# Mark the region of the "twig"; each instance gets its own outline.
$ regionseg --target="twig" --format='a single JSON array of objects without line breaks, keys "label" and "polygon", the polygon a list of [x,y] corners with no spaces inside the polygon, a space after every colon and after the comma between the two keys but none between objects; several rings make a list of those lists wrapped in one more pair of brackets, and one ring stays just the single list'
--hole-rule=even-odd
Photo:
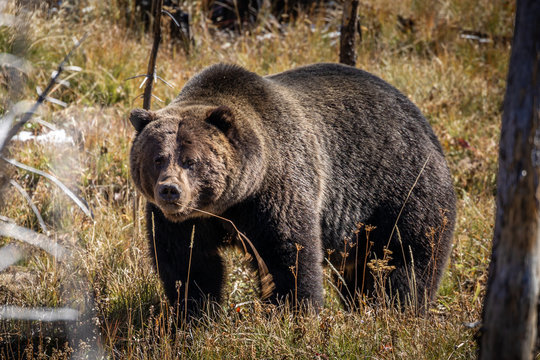
[{"label": "twig", "polygon": [[0,236],[10,237],[40,248],[54,256],[59,260],[63,260],[69,254],[66,249],[56,243],[46,236],[12,223],[0,221]]},{"label": "twig", "polygon": [[188,269],[186,283],[185,289],[184,306],[184,323],[185,325],[187,321],[188,303],[188,297],[189,285],[191,268],[192,256],[192,252],[194,244],[195,225],[194,224],[192,231],[190,243],[190,252],[189,256]]},{"label": "twig", "polygon": [[174,89],[174,85],[173,85],[165,80],[161,77],[158,75],[156,75],[156,78],[164,83],[171,88]]},{"label": "twig", "polygon": [[191,207],[187,207],[193,210],[207,215],[212,216],[227,222],[233,227],[237,234],[239,239],[243,246],[245,252],[248,253],[245,243],[249,245],[257,262],[258,266],[259,273],[261,280],[261,298],[264,300],[268,298],[272,293],[275,287],[272,276],[269,272],[268,268],[262,258],[253,244],[246,235],[241,232],[236,226],[233,221],[215,214],[199,209]]},{"label": "twig", "polygon": [[181,26],[178,22],[170,12],[166,10],[162,10],[162,13],[165,14],[170,17],[170,18],[175,24],[178,28],[181,28]]},{"label": "twig", "polygon": [[343,284],[350,298],[353,299],[353,297],[344,279],[340,273],[333,265],[328,258],[325,257],[324,259],[329,266],[330,268],[335,274],[338,278]]},{"label": "twig", "polygon": [[[126,79],[126,81],[142,77],[145,77],[139,86],[139,88],[142,88],[146,82],[147,78],[147,75],[145,74],[140,74],[142,75],[138,75],[132,76]],[[174,85],[168,82],[158,75],[156,73],[154,78],[161,81],[171,88],[173,88],[174,90],[175,86]]]},{"label": "twig", "polygon": [[331,276],[325,272],[325,277],[326,277],[328,281],[327,284],[335,290],[336,294],[340,297],[344,304],[346,304],[349,302],[344,296],[342,293],[334,283],[334,282]]},{"label": "twig", "polygon": [[21,185],[14,180],[10,178],[10,183],[25,199],[28,203],[32,210],[36,216],[42,230],[46,235],[48,232],[47,228],[39,211],[28,194]]},{"label": "twig", "polygon": [[75,51],[82,43],[87,37],[87,34],[84,34],[81,40],[77,41],[70,51],[59,65],[56,71],[50,80],[47,86],[44,91],[40,93],[37,100],[29,111],[25,113],[20,120],[13,125],[4,141],[0,146],[0,154],[3,152],[7,144],[10,140],[31,118],[43,102],[48,99],[48,95],[56,83],[63,70],[66,63]]},{"label": "twig", "polygon": [[48,322],[57,321],[75,321],[79,319],[79,312],[74,309],[66,307],[58,308],[27,308],[8,305],[0,307],[0,319],[32,320],[37,321],[44,321]]},{"label": "twig", "polygon": [[392,239],[394,233],[396,228],[397,228],[397,224],[401,216],[405,206],[407,202],[410,197],[412,192],[417,184],[426,167],[426,166],[430,159],[433,153],[431,151],[427,157],[419,173],[409,191],[404,201],[396,219],[387,243],[386,248],[388,248]]},{"label": "twig", "polygon": [[72,192],[70,189],[54,176],[29,166],[21,163],[13,159],[9,159],[2,157],[3,160],[15,166],[28,171],[35,173],[48,179],[56,185],[69,197],[75,202],[87,216],[93,219],[93,215],[91,211],[85,203],[85,201]]},{"label": "twig", "polygon": [[155,72],[156,60],[160,42],[161,40],[161,16],[162,10],[163,0],[154,0],[154,40],[148,64],[148,68],[146,78],[151,81],[146,81],[146,86],[144,90],[143,101],[143,109],[150,110],[151,106],[151,101],[153,85],[153,80],[155,76]]},{"label": "twig", "polygon": [[135,79],[141,77],[145,77],[148,75],[144,74],[139,74],[141,75],[137,75],[126,78],[125,81]]},{"label": "twig", "polygon": [[162,13],[168,16],[178,29],[179,32],[181,37],[183,48],[187,56],[188,54],[189,56],[190,48],[190,39],[189,20],[188,18],[187,31],[187,35],[182,26],[172,14],[166,10],[162,10]]}]

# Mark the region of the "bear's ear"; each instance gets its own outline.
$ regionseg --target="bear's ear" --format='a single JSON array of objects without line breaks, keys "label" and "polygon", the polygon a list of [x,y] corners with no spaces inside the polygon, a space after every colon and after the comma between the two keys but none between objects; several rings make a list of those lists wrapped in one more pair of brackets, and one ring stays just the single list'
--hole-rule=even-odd
[{"label": "bear's ear", "polygon": [[224,134],[228,134],[231,129],[233,125],[234,116],[231,109],[226,106],[220,106],[207,112],[206,122],[214,126],[224,133]]},{"label": "bear's ear", "polygon": [[147,125],[152,121],[154,120],[154,117],[152,112],[142,109],[135,109],[131,111],[129,119],[131,123],[135,129],[137,133],[140,133],[145,127]]}]

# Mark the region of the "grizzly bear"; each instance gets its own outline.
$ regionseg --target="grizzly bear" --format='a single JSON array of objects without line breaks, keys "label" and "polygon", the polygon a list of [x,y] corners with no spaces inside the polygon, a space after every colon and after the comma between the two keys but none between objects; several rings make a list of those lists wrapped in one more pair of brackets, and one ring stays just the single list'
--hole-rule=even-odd
[{"label": "grizzly bear", "polygon": [[[429,302],[435,294],[450,253],[455,216],[455,196],[451,176],[441,147],[430,126],[417,107],[396,89],[379,78],[356,68],[335,64],[316,64],[264,77],[233,65],[219,64],[207,68],[189,80],[175,100],[159,111],[133,110],[129,118],[136,131],[130,155],[131,174],[136,187],[147,199],[146,218],[151,254],[169,300],[196,315],[204,300],[220,301],[225,274],[219,248],[231,244],[232,226],[222,218],[230,220],[251,243],[266,266],[274,282],[269,301],[276,302],[289,298],[321,308],[323,301],[323,264],[328,261],[332,263],[345,300],[350,306],[360,295],[369,297],[381,289],[397,304],[410,304],[419,309]],[[183,301],[186,283],[188,301]]]}]

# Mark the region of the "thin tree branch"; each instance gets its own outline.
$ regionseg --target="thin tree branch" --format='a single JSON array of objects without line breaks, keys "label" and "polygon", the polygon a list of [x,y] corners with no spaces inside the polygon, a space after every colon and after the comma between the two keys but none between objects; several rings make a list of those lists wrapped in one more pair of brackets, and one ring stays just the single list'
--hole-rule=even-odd
[{"label": "thin tree branch", "polygon": [[29,320],[50,322],[55,321],[75,321],[79,319],[79,313],[77,310],[65,307],[59,308],[27,308],[8,305],[0,307],[0,319],[6,319]]},{"label": "thin tree branch", "polygon": [[340,63],[346,64],[352,66],[356,66],[356,43],[358,18],[357,14],[359,2],[358,0],[346,0],[343,7],[342,21],[340,39],[340,54],[339,52]]},{"label": "thin tree branch", "polygon": [[174,85],[173,85],[165,80],[161,77],[158,75],[156,75],[156,78],[164,83],[171,88],[174,89]]},{"label": "thin tree branch", "polygon": [[132,76],[124,80],[128,81],[127,80],[135,79],[141,77],[145,77],[148,75],[144,74],[142,74],[138,75]]},{"label": "thin tree branch", "polygon": [[82,43],[87,37],[87,34],[84,34],[81,40],[77,41],[70,51],[59,65],[56,71],[50,80],[47,86],[44,91],[40,93],[37,100],[29,111],[24,114],[20,120],[13,125],[4,141],[0,146],[0,154],[2,154],[7,144],[14,135],[28,122],[39,107],[44,101],[48,99],[48,95],[56,83],[63,70],[65,65],[71,56],[79,47]]},{"label": "thin tree branch", "polygon": [[28,171],[35,173],[48,179],[60,188],[66,195],[72,199],[79,208],[89,217],[93,220],[93,215],[91,211],[87,205],[86,205],[85,201],[72,192],[70,189],[54,176],[29,166],[21,163],[13,159],[7,159],[2,157],[3,160],[15,166]]},{"label": "thin tree branch", "polygon": [[57,260],[62,260],[68,256],[69,256],[69,252],[63,247],[52,240],[48,237],[21,226],[8,222],[0,221],[0,236],[8,237],[19,240],[40,248],[59,259]]},{"label": "thin tree branch", "polygon": [[28,194],[21,185],[14,180],[10,178],[10,183],[25,199],[28,203],[32,210],[36,216],[42,230],[46,235],[48,232],[47,228],[41,215],[39,211]]},{"label": "thin tree branch", "polygon": [[[155,78],[155,74],[156,60],[158,52],[161,39],[161,19],[163,0],[154,0],[154,40],[148,64],[147,79],[153,80]],[[147,81],[146,86],[144,90],[143,101],[143,109],[150,110],[151,106],[151,102],[153,86],[153,81]]]}]

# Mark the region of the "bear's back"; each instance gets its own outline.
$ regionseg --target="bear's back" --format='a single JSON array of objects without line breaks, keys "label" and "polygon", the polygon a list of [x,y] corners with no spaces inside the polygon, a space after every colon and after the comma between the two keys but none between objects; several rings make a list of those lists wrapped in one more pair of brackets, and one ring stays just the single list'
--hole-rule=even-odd
[{"label": "bear's back", "polygon": [[[379,230],[372,235],[386,243],[401,206],[407,202],[406,211],[400,222],[402,235],[410,239],[424,234],[427,230],[426,225],[438,223],[439,210],[447,210],[449,219],[452,224],[455,214],[455,197],[452,182],[442,149],[431,127],[418,108],[404,95],[392,86],[375,76],[359,69],[337,64],[315,64],[264,77],[296,99],[305,115],[297,121],[306,121],[306,126],[316,127],[319,140],[329,162],[327,177],[330,181],[323,205],[323,229],[326,246],[334,246],[349,234],[351,224],[361,221],[367,224],[379,226]],[[416,224],[407,221],[403,222],[407,218],[415,219]],[[412,195],[407,197],[412,188]]]},{"label": "bear's back", "polygon": [[[331,119],[335,121],[328,125],[349,127],[354,124],[364,127],[391,127],[396,128],[404,126],[411,132],[428,135],[432,143],[439,144],[429,125],[419,110],[410,100],[394,87],[374,75],[362,70],[339,64],[324,63],[310,65],[264,77],[279,87],[283,87],[291,94],[298,99],[298,103],[307,110],[318,112],[327,122]],[[348,119],[349,114],[355,119]],[[344,115],[341,119],[337,114]]]}]

